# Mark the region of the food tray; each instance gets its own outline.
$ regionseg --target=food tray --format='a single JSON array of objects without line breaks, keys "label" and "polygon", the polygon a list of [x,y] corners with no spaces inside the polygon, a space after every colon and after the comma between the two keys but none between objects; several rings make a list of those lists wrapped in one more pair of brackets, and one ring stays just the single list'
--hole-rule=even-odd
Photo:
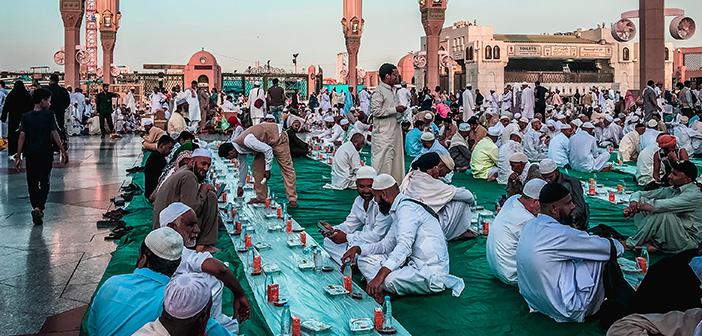
[{"label": "food tray", "polygon": [[314,319],[310,319],[306,320],[301,323],[301,327],[306,330],[313,332],[320,332],[328,330],[331,328],[331,325],[325,323]]},{"label": "food tray", "polygon": [[356,333],[363,332],[367,332],[373,330],[373,323],[370,318],[354,318],[349,321],[349,327],[352,332]]},{"label": "food tray", "polygon": [[325,292],[330,295],[332,296],[345,295],[349,294],[349,293],[343,286],[339,285],[328,285],[324,287]]}]

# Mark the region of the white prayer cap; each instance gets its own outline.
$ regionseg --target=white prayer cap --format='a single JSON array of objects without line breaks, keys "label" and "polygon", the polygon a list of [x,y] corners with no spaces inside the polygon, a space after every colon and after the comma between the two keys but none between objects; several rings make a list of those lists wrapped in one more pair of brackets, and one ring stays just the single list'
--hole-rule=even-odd
[{"label": "white prayer cap", "polygon": [[143,124],[145,126],[154,125],[154,123],[152,119],[144,119]]},{"label": "white prayer cap", "polygon": [[426,113],[424,117],[424,119],[429,120],[431,120],[433,118],[433,114],[431,113]]},{"label": "white prayer cap", "polygon": [[471,88],[472,86],[472,84],[468,83],[467,85],[466,83],[466,88]]},{"label": "white prayer cap", "polygon": [[658,126],[658,122],[655,120],[652,119],[648,121],[647,124],[648,127],[653,128]]},{"label": "white prayer cap", "polygon": [[632,123],[637,122],[639,121],[639,117],[635,115],[631,117],[630,120]]},{"label": "white prayer cap", "polygon": [[523,195],[532,199],[538,200],[541,189],[548,183],[540,178],[535,178],[530,180],[524,185],[522,193]]},{"label": "white prayer cap", "polygon": [[523,116],[519,113],[515,113],[513,117],[515,117],[513,118],[518,120]]},{"label": "white prayer cap", "polygon": [[170,227],[162,227],[150,232],[146,237],[144,241],[145,244],[151,252],[161,259],[172,261],[178,260],[182,256],[183,244],[183,239],[181,235]]},{"label": "white prayer cap", "polygon": [[526,82],[522,82],[521,85],[524,86],[528,86],[528,83]]},{"label": "white prayer cap", "polygon": [[500,118],[500,120],[501,120],[505,119],[510,120],[510,117],[506,115],[502,115]]},{"label": "white prayer cap", "polygon": [[130,86],[129,90],[130,89],[131,90],[135,90],[135,87],[134,86]]},{"label": "white prayer cap", "polygon": [[455,167],[455,163],[453,159],[451,157],[449,153],[439,153],[440,160],[443,162],[450,171],[453,171]]},{"label": "white prayer cap", "polygon": [[557,116],[556,114],[556,119],[564,119],[567,117],[563,114],[558,114]]},{"label": "white prayer cap", "polygon": [[510,162],[516,162],[527,163],[528,161],[528,157],[522,152],[517,152],[513,154],[512,154],[509,159]]},{"label": "white prayer cap", "polygon": [[539,169],[541,174],[547,174],[551,173],[557,169],[558,168],[556,162],[550,159],[543,159],[539,164]]},{"label": "white prayer cap", "polygon": [[330,116],[328,115],[324,117],[323,121],[326,122],[333,122],[335,121],[333,116]]},{"label": "white prayer cap", "polygon": [[164,309],[168,314],[177,319],[183,320],[192,318],[203,310],[211,300],[211,290],[205,275],[201,273],[185,273],[171,279],[165,290],[164,301]]},{"label": "white prayer cap", "polygon": [[586,122],[582,124],[581,128],[586,129],[593,129],[596,127],[590,122]]},{"label": "white prayer cap", "polygon": [[254,83],[254,87],[255,86],[257,87],[261,85],[259,81],[255,81]]},{"label": "white prayer cap", "polygon": [[160,227],[165,227],[169,224],[174,222],[178,218],[182,215],[193,209],[189,207],[189,206],[181,202],[173,202],[165,208],[159,213],[159,219]]},{"label": "white prayer cap", "polygon": [[212,156],[209,150],[202,148],[198,148],[194,150],[191,156],[192,158],[201,157],[212,158]]},{"label": "white prayer cap", "polygon": [[458,127],[458,130],[464,132],[469,131],[470,129],[470,125],[467,123],[460,123]]},{"label": "white prayer cap", "polygon": [[573,124],[578,127],[580,127],[584,124],[583,123],[580,119],[573,119],[575,120],[571,121],[571,124]]},{"label": "white prayer cap", "polygon": [[615,123],[616,123],[622,120],[618,117],[616,118],[615,118],[611,121]]},{"label": "white prayer cap", "polygon": [[612,122],[613,121],[613,117],[610,115],[605,115],[604,119],[605,118],[608,122]]},{"label": "white prayer cap", "polygon": [[679,120],[680,123],[683,124],[687,124],[689,122],[689,118],[686,116],[681,116]]},{"label": "white prayer cap", "polygon": [[516,131],[512,131],[510,134],[510,138],[513,135],[515,135],[519,137],[521,139],[523,138],[522,134],[520,132]]},{"label": "white prayer cap", "polygon": [[560,130],[566,130],[571,129],[573,128],[569,125],[571,124],[563,124],[560,126]]},{"label": "white prayer cap", "polygon": [[275,119],[274,115],[269,113],[270,114],[266,114],[264,118],[265,119]]},{"label": "white prayer cap", "polygon": [[288,110],[287,106],[286,108],[285,106],[282,111],[285,112],[289,111]]},{"label": "white prayer cap", "polygon": [[349,123],[348,119],[341,119],[339,123],[341,126],[348,125]]},{"label": "white prayer cap", "polygon": [[577,117],[579,118],[583,118],[581,117],[587,116],[585,114],[581,113],[580,114],[579,113]]},{"label": "white prayer cap", "polygon": [[375,169],[371,166],[361,166],[356,172],[356,179],[374,179],[377,175],[377,173]]},{"label": "white prayer cap", "polygon": [[424,141],[434,141],[435,139],[435,135],[432,133],[434,132],[423,132],[421,136],[421,140]]},{"label": "white prayer cap", "polygon": [[556,122],[554,120],[550,119],[549,118],[546,122],[546,125],[550,127],[554,127],[555,129],[556,125]]},{"label": "white prayer cap", "polygon": [[397,184],[396,180],[390,175],[386,174],[378,174],[374,179],[374,181],[372,187],[375,190],[384,190],[389,188]]},{"label": "white prayer cap", "polygon": [[494,126],[488,129],[488,135],[493,136],[499,136],[500,134],[500,129],[498,127]]}]

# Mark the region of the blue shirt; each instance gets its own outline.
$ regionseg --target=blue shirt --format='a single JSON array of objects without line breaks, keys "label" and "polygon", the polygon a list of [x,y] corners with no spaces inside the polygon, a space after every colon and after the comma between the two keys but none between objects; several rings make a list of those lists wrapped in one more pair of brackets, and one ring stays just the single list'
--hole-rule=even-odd
[{"label": "blue shirt", "polygon": [[[89,314],[87,324],[88,333],[92,336],[125,335],[131,335],[147,323],[154,321],[161,315],[165,290],[170,278],[165,275],[146,268],[136,268],[132,274],[117,275],[108,279],[97,292],[89,309]],[[208,322],[207,335],[228,336],[232,334],[214,320],[210,318]]]},{"label": "blue shirt", "polygon": [[415,157],[419,155],[423,147],[421,141],[420,141],[422,133],[421,129],[413,128],[406,134],[405,141],[405,150],[406,154],[412,157]]}]

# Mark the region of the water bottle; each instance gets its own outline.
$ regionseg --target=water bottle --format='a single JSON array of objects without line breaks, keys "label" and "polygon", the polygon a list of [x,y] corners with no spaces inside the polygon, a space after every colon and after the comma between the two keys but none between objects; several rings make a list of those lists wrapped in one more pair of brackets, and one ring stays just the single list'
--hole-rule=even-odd
[{"label": "water bottle", "polygon": [[344,260],[343,281],[343,287],[347,290],[349,294],[352,293],[353,288],[352,275],[352,271],[351,260],[352,259],[348,258]]},{"label": "water bottle", "polygon": [[388,329],[393,327],[392,308],[389,296],[385,296],[384,301],[382,308],[383,312],[383,321],[382,325],[383,329]]},{"label": "water bottle", "polygon": [[642,259],[638,262],[639,264],[639,269],[640,267],[643,273],[647,273],[647,270],[650,264],[649,261],[649,254],[647,248],[648,247],[644,245],[642,247],[640,259]]},{"label": "water bottle", "polygon": [[292,316],[291,315],[289,304],[286,303],[283,308],[282,315],[281,313],[280,330],[280,335],[283,336],[290,336],[292,332],[291,321]]},{"label": "water bottle", "polygon": [[313,250],[313,259],[315,270],[315,271],[320,272],[321,272],[323,265],[323,259],[321,253],[317,247],[318,246],[314,246],[312,252]]}]

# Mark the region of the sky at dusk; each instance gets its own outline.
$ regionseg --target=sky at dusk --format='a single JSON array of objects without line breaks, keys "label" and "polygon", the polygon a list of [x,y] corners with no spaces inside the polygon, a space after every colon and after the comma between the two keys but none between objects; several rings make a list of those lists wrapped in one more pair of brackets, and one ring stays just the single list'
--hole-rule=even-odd
[{"label": "sky at dusk", "polygon": [[[263,63],[270,59],[273,66],[292,69],[291,54],[299,53],[300,72],[312,63],[327,69],[334,69],[336,53],[346,51],[340,21],[343,8],[343,0],[261,0],[255,1],[233,0],[121,0],[122,20],[115,49],[115,64],[126,65],[133,70],[141,70],[144,63],[184,64],[195,51],[204,48],[213,53],[225,72],[241,71],[258,60]],[[476,21],[480,25],[491,25],[496,33],[534,34],[570,31],[580,28],[593,28],[604,22],[608,25],[619,19],[620,12],[637,8],[638,0],[594,0],[584,1],[562,0],[496,0],[488,1],[466,0],[449,0],[445,27],[458,20]],[[30,66],[49,66],[57,70],[61,69],[53,63],[52,54],[63,46],[63,30],[57,0],[1,0],[0,21],[4,25],[0,37],[0,70],[28,70]],[[416,0],[367,0],[363,2],[364,31],[359,56],[359,66],[375,71],[382,62],[396,63],[406,52],[419,50],[419,39],[424,33]],[[686,14],[702,25],[702,0],[667,0],[667,7],[685,9]],[[702,46],[702,28],[691,40],[675,41],[669,36],[666,25],[666,40],[673,41],[676,47]]]}]

